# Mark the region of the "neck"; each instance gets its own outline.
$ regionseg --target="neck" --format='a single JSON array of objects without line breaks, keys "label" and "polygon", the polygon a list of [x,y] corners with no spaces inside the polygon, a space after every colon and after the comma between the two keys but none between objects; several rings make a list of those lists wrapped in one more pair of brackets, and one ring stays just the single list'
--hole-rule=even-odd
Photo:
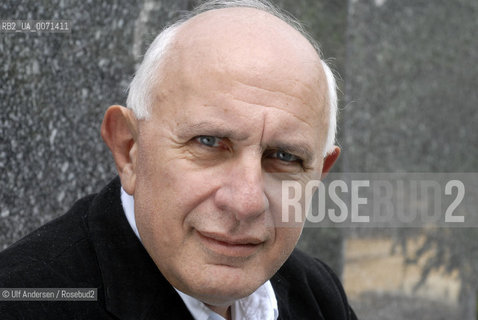
[{"label": "neck", "polygon": [[232,319],[231,310],[231,306],[215,306],[206,304],[206,306],[212,310],[213,311],[225,318],[226,320],[230,320]]}]

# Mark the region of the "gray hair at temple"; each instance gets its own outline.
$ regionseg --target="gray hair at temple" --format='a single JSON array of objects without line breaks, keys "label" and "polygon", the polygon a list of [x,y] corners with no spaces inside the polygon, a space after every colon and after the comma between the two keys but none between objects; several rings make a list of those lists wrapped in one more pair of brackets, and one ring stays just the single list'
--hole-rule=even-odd
[{"label": "gray hair at temple", "polygon": [[153,41],[146,52],[144,58],[137,71],[129,87],[129,91],[127,99],[127,107],[132,109],[137,119],[148,119],[149,117],[153,99],[152,94],[154,86],[158,79],[157,71],[163,59],[164,55],[177,31],[180,25],[195,16],[207,11],[224,8],[245,7],[252,8],[264,11],[277,17],[287,23],[302,34],[311,44],[315,49],[320,58],[326,77],[328,90],[329,116],[329,125],[324,155],[332,151],[334,146],[337,124],[337,92],[336,81],[333,72],[323,59],[319,45],[303,28],[298,21],[282,11],[266,0],[211,0],[205,2],[183,16],[183,17],[164,29]]}]

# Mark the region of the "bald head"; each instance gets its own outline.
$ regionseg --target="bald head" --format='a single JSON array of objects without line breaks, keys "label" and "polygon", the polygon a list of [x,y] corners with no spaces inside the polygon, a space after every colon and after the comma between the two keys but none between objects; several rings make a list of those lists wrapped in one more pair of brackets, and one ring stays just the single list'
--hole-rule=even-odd
[{"label": "bald head", "polygon": [[[250,86],[260,86],[266,90],[281,92],[292,89],[292,95],[299,101],[308,96],[316,99],[313,103],[300,101],[304,104],[311,104],[317,107],[307,111],[328,121],[328,114],[322,111],[329,109],[325,106],[327,94],[326,80],[318,54],[310,43],[296,30],[283,21],[266,12],[251,8],[227,8],[205,12],[187,21],[179,27],[164,59],[164,63],[158,73],[165,77],[157,83],[155,92],[165,94],[172,91],[179,83],[189,86],[189,91],[193,94],[197,79],[219,73],[229,75],[221,80],[224,87],[236,82],[242,82]],[[271,83],[264,82],[265,73],[281,81]],[[168,81],[179,75],[180,81]],[[313,91],[318,94],[313,94],[307,91]]]},{"label": "bald head", "polygon": [[282,20],[266,12],[252,8],[227,8],[209,11],[203,13],[190,19],[180,26],[174,38],[171,48],[184,49],[193,54],[206,58],[199,45],[203,43],[216,47],[217,53],[222,49],[229,51],[222,52],[228,56],[223,58],[224,62],[231,63],[243,62],[252,57],[256,60],[251,67],[258,67],[273,66],[278,63],[285,62],[292,66],[300,64],[305,65],[309,68],[314,65],[316,69],[320,66],[320,59],[314,47],[298,31]]}]

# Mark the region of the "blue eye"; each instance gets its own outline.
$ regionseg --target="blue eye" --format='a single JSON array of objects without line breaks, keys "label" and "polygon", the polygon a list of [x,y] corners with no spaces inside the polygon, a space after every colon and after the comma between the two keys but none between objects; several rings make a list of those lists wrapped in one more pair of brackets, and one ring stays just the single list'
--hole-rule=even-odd
[{"label": "blue eye", "polygon": [[275,151],[271,156],[285,162],[300,162],[301,160],[301,159],[294,155],[283,151]]},{"label": "blue eye", "polygon": [[197,141],[202,144],[209,147],[218,147],[220,139],[216,137],[212,136],[200,136],[196,138]]}]

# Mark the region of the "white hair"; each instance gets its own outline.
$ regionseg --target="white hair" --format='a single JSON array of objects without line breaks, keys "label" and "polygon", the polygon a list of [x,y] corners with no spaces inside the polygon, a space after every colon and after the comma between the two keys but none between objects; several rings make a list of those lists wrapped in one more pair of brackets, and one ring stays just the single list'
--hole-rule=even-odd
[{"label": "white hair", "polygon": [[324,60],[321,60],[322,66],[325,73],[327,83],[328,93],[329,115],[329,124],[326,142],[324,153],[324,157],[328,153],[333,152],[335,143],[337,127],[338,98],[337,97],[337,87],[335,78],[333,73],[331,69]]},{"label": "white hair", "polygon": [[153,92],[154,86],[158,81],[159,75],[157,71],[160,67],[164,60],[165,54],[171,44],[173,39],[181,25],[188,20],[204,12],[223,8],[246,7],[261,10],[273,15],[287,23],[302,34],[310,43],[315,49],[320,58],[325,74],[328,88],[329,120],[329,125],[325,147],[324,156],[333,151],[335,140],[337,124],[337,91],[335,78],[333,72],[327,64],[322,58],[321,50],[317,42],[306,32],[298,21],[285,13],[266,0],[209,0],[200,5],[166,28],[156,37],[147,50],[141,63],[130,85],[126,103],[128,108],[132,109],[137,119],[148,119],[153,103]]}]

